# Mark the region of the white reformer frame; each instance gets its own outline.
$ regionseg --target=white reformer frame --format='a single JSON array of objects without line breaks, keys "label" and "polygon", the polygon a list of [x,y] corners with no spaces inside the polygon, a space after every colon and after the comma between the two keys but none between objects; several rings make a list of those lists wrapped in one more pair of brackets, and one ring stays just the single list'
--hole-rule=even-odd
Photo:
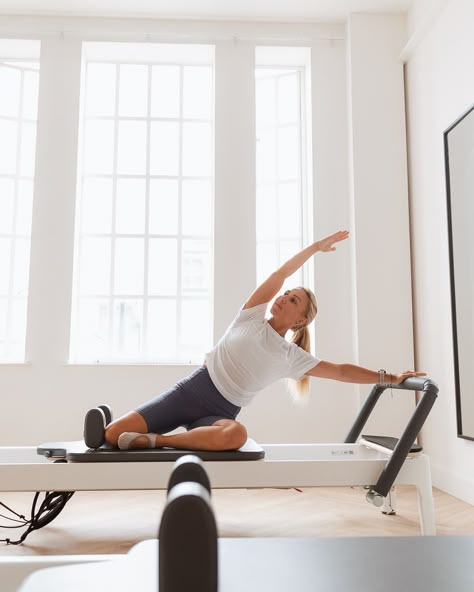
[{"label": "white reformer frame", "polygon": [[[248,461],[209,461],[206,466],[213,488],[277,488],[339,486],[363,486],[369,488],[366,499],[387,513],[393,513],[393,502],[390,506],[390,496],[395,484],[415,485],[417,489],[421,531],[422,535],[435,535],[435,518],[429,457],[423,453],[412,456],[408,454],[436,398],[438,389],[432,381],[413,378],[391,387],[406,390],[423,390],[423,395],[406,429],[394,450],[383,452],[355,442],[380,396],[389,385],[375,385],[343,444],[274,444],[262,445],[265,452],[265,459]],[[143,490],[166,489],[174,462],[108,462],[106,471],[103,463],[60,462],[54,463],[37,453],[36,447],[0,447],[0,491],[9,492]]]},{"label": "white reformer frame", "polygon": [[[209,461],[206,466],[213,488],[258,488],[273,487],[277,488],[334,486],[366,486],[376,483],[390,458],[390,454],[377,451],[363,444],[337,444],[274,444],[264,445],[265,459],[252,461]],[[0,451],[0,491],[18,492],[59,491],[151,490],[166,489],[174,462],[145,463],[141,462],[110,462],[104,471],[104,463],[82,463],[78,462],[54,463],[39,455],[35,447],[2,447]],[[394,484],[415,485],[417,489],[421,529],[423,535],[435,535],[434,505],[432,497],[430,464],[428,456],[421,454],[406,459],[396,479]],[[383,507],[384,512],[391,513]]]}]

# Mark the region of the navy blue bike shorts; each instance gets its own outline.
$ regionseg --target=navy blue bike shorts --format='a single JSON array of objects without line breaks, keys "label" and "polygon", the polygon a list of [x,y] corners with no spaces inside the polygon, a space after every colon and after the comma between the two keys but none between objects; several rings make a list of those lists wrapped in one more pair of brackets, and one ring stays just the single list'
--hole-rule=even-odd
[{"label": "navy blue bike shorts", "polygon": [[219,419],[230,419],[235,420],[241,409],[225,399],[217,389],[211,379],[206,366],[202,366],[185,378],[163,393],[135,409],[145,419],[149,433],[165,434],[179,427],[184,427],[188,430],[198,427],[211,425]]}]

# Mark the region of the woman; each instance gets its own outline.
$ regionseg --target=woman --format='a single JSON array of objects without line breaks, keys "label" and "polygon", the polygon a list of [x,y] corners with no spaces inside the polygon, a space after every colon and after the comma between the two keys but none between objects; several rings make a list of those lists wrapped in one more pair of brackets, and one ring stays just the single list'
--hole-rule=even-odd
[{"label": "woman", "polygon": [[[300,393],[307,392],[309,376],[362,384],[372,384],[384,379],[383,371],[374,371],[350,364],[337,364],[317,359],[309,353],[309,332],[307,328],[317,314],[316,300],[310,290],[300,287],[287,291],[273,302],[268,321],[264,317],[268,303],[278,294],[285,280],[293,274],[315,253],[334,251],[336,243],[348,239],[349,231],[340,231],[314,243],[291,258],[258,287],[244,305],[217,345],[206,355],[205,364],[166,392],[108,425],[105,436],[107,442],[122,449],[137,448],[169,447],[202,450],[228,450],[241,448],[247,438],[246,428],[236,418],[242,406],[249,404],[258,391],[282,378],[296,379],[296,390]],[[389,383],[398,384],[408,377],[425,375],[424,373],[408,371],[400,374],[389,375]],[[169,435],[164,435],[180,426],[187,427],[187,432]],[[294,332],[292,343],[284,338],[290,329]]]}]

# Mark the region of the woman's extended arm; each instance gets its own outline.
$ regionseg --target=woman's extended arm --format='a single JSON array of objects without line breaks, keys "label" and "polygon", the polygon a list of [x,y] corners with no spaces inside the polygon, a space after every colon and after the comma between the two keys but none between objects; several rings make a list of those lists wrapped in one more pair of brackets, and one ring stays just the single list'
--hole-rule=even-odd
[{"label": "woman's extended arm", "polygon": [[[338,364],[322,361],[305,373],[306,375],[316,377],[331,379],[345,382],[361,384],[377,384],[379,381],[379,372],[370,370],[362,367],[350,364]],[[399,384],[408,377],[427,376],[424,372],[406,371],[399,374],[386,373],[385,378],[385,383]]]},{"label": "woman's extended arm", "polygon": [[280,290],[285,280],[298,270],[312,255],[319,251],[324,252],[335,251],[336,249],[333,245],[337,242],[344,240],[349,236],[349,231],[339,231],[339,232],[315,242],[298,253],[288,260],[277,270],[268,277],[252,294],[245,304],[243,308],[250,308],[257,305],[269,302]]}]

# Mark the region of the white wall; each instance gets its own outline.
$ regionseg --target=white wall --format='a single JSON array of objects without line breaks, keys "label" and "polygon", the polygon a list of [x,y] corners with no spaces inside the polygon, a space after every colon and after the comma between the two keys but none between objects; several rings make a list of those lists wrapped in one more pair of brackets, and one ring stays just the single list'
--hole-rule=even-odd
[{"label": "white wall", "polygon": [[474,19],[474,5],[471,0],[451,0],[437,3],[434,16],[430,15],[430,7],[425,3],[411,14],[410,23],[413,37],[416,41],[405,54],[406,72],[412,229],[414,306],[417,365],[433,375],[440,387],[440,394],[424,431],[424,445],[431,457],[434,485],[470,503],[474,503],[474,442],[457,438],[451,312],[443,133],[474,101],[474,39],[472,34]]},{"label": "white wall", "polygon": [[[299,25],[133,21],[129,20],[8,18],[0,22],[0,35],[45,38],[42,51],[35,202],[33,221],[31,275],[27,349],[29,364],[0,367],[1,416],[0,445],[36,444],[40,441],[81,438],[83,417],[88,408],[107,401],[119,415],[159,392],[193,369],[188,366],[86,366],[66,364],[68,353],[77,122],[78,63],[81,39],[169,40],[215,43],[217,76],[216,146],[215,323],[217,339],[255,283],[255,195],[253,46],[278,43],[310,47],[312,56],[314,231],[316,238],[346,226],[352,230],[351,241],[332,254],[316,256],[314,273],[320,313],[316,325],[316,354],[325,359],[397,371],[413,366],[408,245],[404,230],[408,228],[405,159],[403,136],[403,82],[394,61],[404,44],[404,21],[398,17],[371,18],[362,15],[350,23],[351,43],[347,45],[344,25]],[[252,436],[263,442],[337,441],[343,438],[368,388],[314,379],[311,399],[305,409],[293,405],[281,384],[266,390],[241,416]],[[388,396],[378,419],[384,432],[397,434],[407,415],[407,398],[395,394],[393,400]],[[368,81],[364,60],[377,67],[377,83],[364,90]],[[387,208],[397,214],[388,216],[380,228],[380,211]],[[62,80],[61,96],[53,94],[52,81]],[[396,97],[385,116],[383,107],[393,92]],[[387,283],[392,273],[397,275],[394,283]],[[378,105],[377,117],[370,116]]]},{"label": "white wall", "polygon": [[[411,311],[411,283],[409,221],[407,183],[403,66],[398,56],[406,41],[406,25],[404,16],[367,14],[353,14],[348,21],[348,58],[350,139],[349,143],[354,240],[354,318],[357,324],[356,336],[356,349],[360,363],[391,372],[399,372],[414,367],[413,331]],[[395,402],[385,397],[384,407],[377,408],[370,424],[390,434],[395,421],[401,421],[402,409],[405,423],[413,411],[415,399],[413,393],[399,391]],[[396,416],[390,418],[389,409]]]}]

